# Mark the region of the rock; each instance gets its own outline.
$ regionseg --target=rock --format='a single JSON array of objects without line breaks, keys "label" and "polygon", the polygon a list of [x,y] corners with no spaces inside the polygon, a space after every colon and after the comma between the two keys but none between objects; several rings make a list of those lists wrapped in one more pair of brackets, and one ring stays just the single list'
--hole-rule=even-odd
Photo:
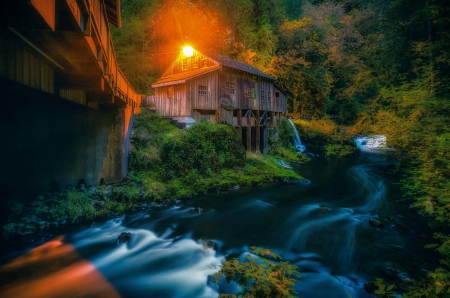
[{"label": "rock", "polygon": [[392,223],[396,221],[394,216],[382,215],[378,215],[378,217],[381,221],[390,222]]},{"label": "rock", "polygon": [[328,208],[330,207],[325,206],[322,206],[318,207],[318,210],[324,212],[331,210]]},{"label": "rock", "polygon": [[391,267],[386,267],[383,269],[383,273],[389,277],[394,278],[396,278],[401,280],[404,282],[408,282],[408,283],[412,281],[410,277],[409,277],[407,273],[395,268]]},{"label": "rock", "polygon": [[91,229],[94,225],[95,226],[96,223],[95,221],[91,223],[93,224],[90,225]]},{"label": "rock", "polygon": [[303,185],[307,185],[311,184],[311,181],[307,179],[303,179],[299,180],[299,183]]},{"label": "rock", "polygon": [[40,195],[38,197],[37,195],[37,200],[40,200],[41,201],[45,199],[44,196]]},{"label": "rock", "polygon": [[93,193],[96,191],[96,187],[95,186],[91,186],[89,189],[90,192]]},{"label": "rock", "polygon": [[61,223],[61,225],[66,225],[67,224],[67,220],[63,220]]},{"label": "rock", "polygon": [[373,219],[369,219],[369,224],[374,227],[381,228],[379,227],[383,227],[383,223],[377,220],[372,218]]},{"label": "rock", "polygon": [[131,238],[131,233],[129,232],[123,232],[118,236],[117,243],[124,243],[128,242]]},{"label": "rock", "polygon": [[409,277],[407,273],[403,272],[399,272],[396,276],[404,282],[408,282],[408,283],[412,281],[410,277]]},{"label": "rock", "polygon": [[401,223],[397,223],[396,225],[395,223],[395,228],[401,231],[405,232],[409,230],[409,228],[405,225]]},{"label": "rock", "polygon": [[237,185],[233,187],[232,190],[239,190],[240,188],[241,187]]},{"label": "rock", "polygon": [[397,245],[389,245],[390,248],[397,251],[403,251],[404,249],[404,247]]},{"label": "rock", "polygon": [[216,245],[214,241],[210,240],[202,240],[202,246],[201,250],[204,250],[202,251],[207,252],[212,249],[215,249]]}]

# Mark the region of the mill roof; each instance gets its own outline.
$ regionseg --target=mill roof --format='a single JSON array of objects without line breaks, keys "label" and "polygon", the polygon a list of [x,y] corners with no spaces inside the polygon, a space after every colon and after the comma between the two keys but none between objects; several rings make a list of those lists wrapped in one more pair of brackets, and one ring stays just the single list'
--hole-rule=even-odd
[{"label": "mill roof", "polygon": [[[183,71],[179,73],[172,73],[170,70],[173,66],[175,62],[165,71],[162,77],[152,84],[152,87],[160,87],[175,84],[180,84],[185,82],[190,79],[221,68],[225,67],[245,72],[254,75],[259,76],[271,80],[275,80],[273,77],[250,65],[246,63],[235,60],[230,58],[215,54],[211,55],[207,55],[199,53],[206,58],[211,60],[214,65],[207,67]],[[176,61],[182,57],[180,54]]]},{"label": "mill roof", "polygon": [[250,65],[246,63],[242,62],[226,57],[219,55],[211,55],[210,57],[221,65],[243,71],[248,73],[267,78],[268,79],[275,80],[273,77]]}]

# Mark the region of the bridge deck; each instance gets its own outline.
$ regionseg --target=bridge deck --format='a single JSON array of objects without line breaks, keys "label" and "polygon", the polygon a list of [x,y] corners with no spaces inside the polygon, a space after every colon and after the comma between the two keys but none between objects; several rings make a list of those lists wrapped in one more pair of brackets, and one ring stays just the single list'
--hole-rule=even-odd
[{"label": "bridge deck", "polygon": [[40,90],[55,94],[66,99],[95,108],[102,105],[122,107],[139,107],[141,100],[141,95],[136,92],[127,80],[118,66],[111,37],[109,22],[120,26],[120,9],[116,0],[6,0],[7,4],[1,15],[10,15],[3,22],[7,26],[0,30],[0,76]]}]

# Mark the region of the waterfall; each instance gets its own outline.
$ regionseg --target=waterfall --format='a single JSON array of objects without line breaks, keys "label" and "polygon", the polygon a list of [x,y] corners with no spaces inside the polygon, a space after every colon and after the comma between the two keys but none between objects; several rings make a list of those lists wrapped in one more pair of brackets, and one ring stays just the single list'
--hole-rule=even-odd
[{"label": "waterfall", "polygon": [[302,143],[298,133],[297,129],[294,124],[289,118],[288,120],[293,128],[294,132],[294,141],[295,147],[298,151],[303,152],[307,149],[306,148]]}]

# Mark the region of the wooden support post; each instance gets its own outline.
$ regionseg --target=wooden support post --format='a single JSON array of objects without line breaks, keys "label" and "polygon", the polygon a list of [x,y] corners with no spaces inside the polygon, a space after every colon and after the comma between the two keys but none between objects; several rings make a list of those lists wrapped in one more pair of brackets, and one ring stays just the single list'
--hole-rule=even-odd
[{"label": "wooden support post", "polygon": [[252,114],[250,110],[247,114],[247,151],[251,151],[251,114]]},{"label": "wooden support post", "polygon": [[239,136],[242,140],[242,110],[239,109],[237,112],[237,125]]},{"label": "wooden support post", "polygon": [[256,135],[256,144],[255,149],[258,154],[260,150],[260,111],[256,111],[256,124],[255,122],[256,127],[255,131]]}]

